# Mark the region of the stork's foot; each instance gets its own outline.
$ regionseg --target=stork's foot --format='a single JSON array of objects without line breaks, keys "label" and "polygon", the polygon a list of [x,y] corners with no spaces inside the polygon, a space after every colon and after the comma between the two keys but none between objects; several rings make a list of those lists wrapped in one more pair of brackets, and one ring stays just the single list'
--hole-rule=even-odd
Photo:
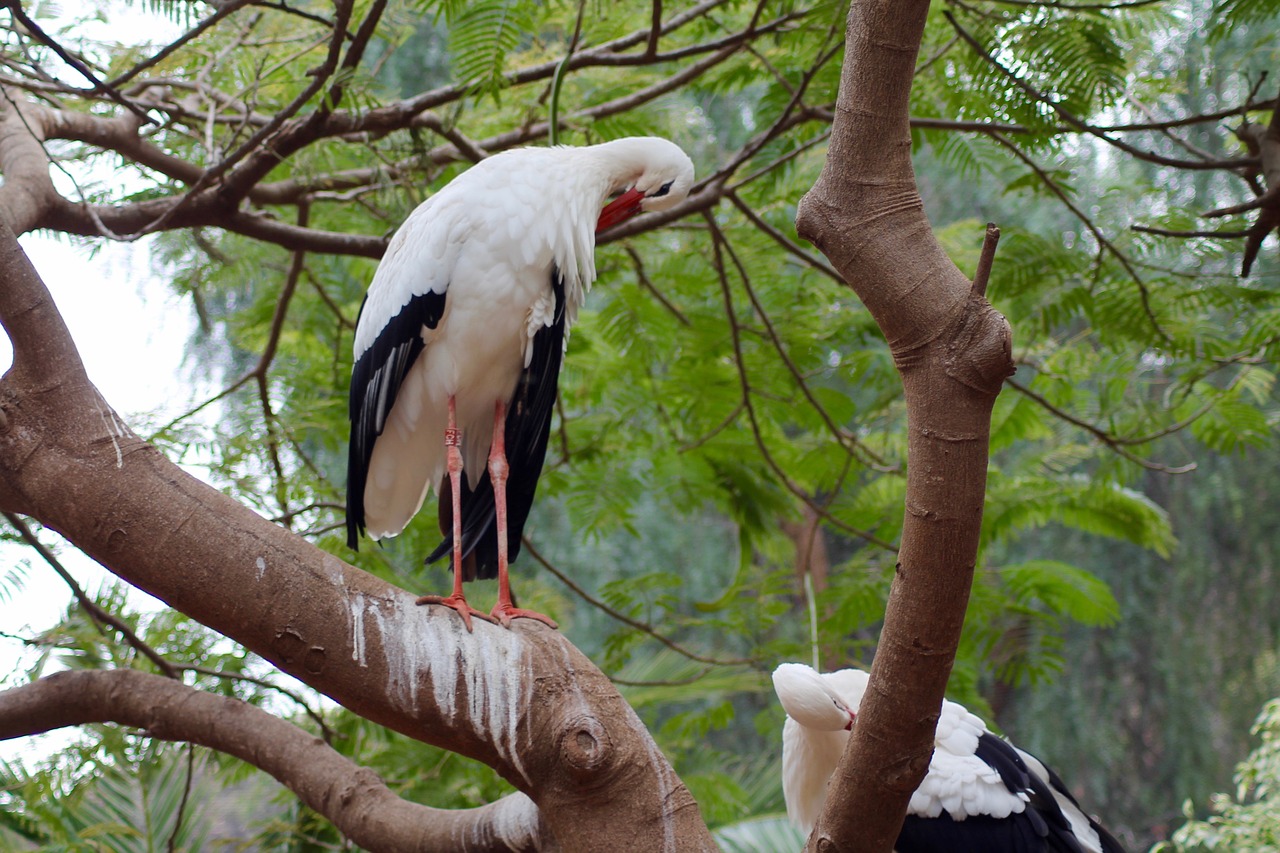
[{"label": "stork's foot", "polygon": [[[497,624],[500,620],[491,615],[475,609],[460,595],[441,596],[435,595],[424,595],[416,599],[415,604],[420,605],[428,605],[433,604],[445,606],[455,610],[462,618],[468,632],[472,632],[473,628],[471,620],[471,615],[493,623]],[[503,625],[509,625],[505,621]]]},{"label": "stork's foot", "polygon": [[500,602],[493,609],[489,615],[491,621],[495,620],[508,629],[512,620],[518,618],[530,618],[541,622],[553,629],[558,629],[558,624],[549,617],[535,611],[519,608],[509,603],[504,604]]}]

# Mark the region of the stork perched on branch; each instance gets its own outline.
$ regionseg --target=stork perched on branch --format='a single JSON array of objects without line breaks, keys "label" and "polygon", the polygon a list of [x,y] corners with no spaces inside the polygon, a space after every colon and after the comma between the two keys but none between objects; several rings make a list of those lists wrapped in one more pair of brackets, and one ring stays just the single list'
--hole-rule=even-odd
[{"label": "stork perched on branch", "polygon": [[[423,596],[417,602],[443,604],[459,612],[470,631],[472,615],[508,624],[513,617],[534,618],[556,627],[548,617],[513,605],[507,567],[516,556],[544,460],[567,333],[595,276],[595,234],[642,212],[668,210],[686,197],[695,177],[691,160],[676,144],[643,136],[584,147],[525,148],[497,154],[471,167],[414,210],[395,235],[373,278],[356,327],[350,402],[351,431],[347,491],[348,545],[355,550],[362,530],[375,540],[399,534],[422,506],[429,487],[438,489],[443,542],[426,560],[453,553],[454,584],[451,596]],[[462,581],[498,577],[499,598],[491,614],[480,613],[465,602]]]},{"label": "stork perched on branch", "polygon": [[[990,732],[983,721],[960,705],[945,699],[936,728],[934,751],[927,774],[911,798],[903,827],[895,845],[895,853],[1125,853],[1119,842],[1082,810],[1059,777],[1033,756]],[[869,680],[867,672],[851,668],[823,674],[801,663],[781,664],[773,673],[774,688],[787,714],[783,735],[783,787],[789,818],[808,834],[825,806],[828,782],[844,752]]]}]

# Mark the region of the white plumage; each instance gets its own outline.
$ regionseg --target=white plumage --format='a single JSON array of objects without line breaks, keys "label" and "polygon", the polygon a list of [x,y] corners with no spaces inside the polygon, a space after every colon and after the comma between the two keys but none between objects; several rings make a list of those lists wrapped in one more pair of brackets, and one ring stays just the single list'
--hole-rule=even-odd
[{"label": "white plumage", "polygon": [[[375,540],[400,533],[421,507],[429,487],[452,493],[454,529],[462,534],[455,550],[455,595],[443,601],[467,618],[473,612],[461,597],[462,559],[472,557],[479,577],[498,576],[505,590],[507,532],[499,532],[505,494],[496,494],[487,467],[497,427],[503,426],[511,479],[496,492],[510,492],[510,559],[514,559],[544,457],[561,357],[568,331],[594,278],[595,233],[640,212],[668,209],[685,198],[693,182],[693,164],[678,146],[658,138],[629,138],[587,147],[526,148],[497,154],[464,172],[412,212],[394,236],[370,286],[356,330],[351,401],[352,436],[348,480],[348,539],[354,549],[361,529]],[[449,487],[446,433],[453,403],[465,481],[461,490]],[[513,615],[538,615],[508,607],[493,614],[505,622]],[[451,533],[430,560],[455,546]],[[622,194],[601,211],[609,197]]]},{"label": "white plumage", "polygon": [[[895,848],[898,853],[1040,851],[1063,851],[1067,853],[1124,853],[1118,842],[1083,812],[1057,777],[1035,758],[991,733],[982,720],[957,703],[944,700],[936,731],[934,750],[927,775],[910,799],[907,818]],[[772,675],[776,692],[788,716],[783,731],[783,786],[789,818],[807,833],[815,826],[826,800],[827,785],[842,756],[870,676],[857,668],[822,674],[803,664],[781,664]]]}]

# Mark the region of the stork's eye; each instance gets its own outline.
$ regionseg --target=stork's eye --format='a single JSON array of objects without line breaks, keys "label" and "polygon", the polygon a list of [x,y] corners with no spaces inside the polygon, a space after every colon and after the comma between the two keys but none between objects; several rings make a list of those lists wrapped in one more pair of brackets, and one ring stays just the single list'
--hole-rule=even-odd
[{"label": "stork's eye", "polygon": [[664,196],[668,194],[674,182],[673,181],[669,181],[662,185],[651,197],[655,198]]}]

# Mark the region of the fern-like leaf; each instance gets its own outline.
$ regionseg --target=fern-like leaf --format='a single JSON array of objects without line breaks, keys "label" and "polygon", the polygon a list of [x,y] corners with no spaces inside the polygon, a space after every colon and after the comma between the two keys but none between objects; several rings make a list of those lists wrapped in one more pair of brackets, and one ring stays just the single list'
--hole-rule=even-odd
[{"label": "fern-like leaf", "polygon": [[463,4],[446,4],[444,11],[449,27],[449,49],[455,74],[459,81],[475,86],[479,91],[495,96],[504,84],[503,76],[505,59],[517,49],[522,40],[535,31],[534,8],[521,0],[483,0],[479,2]]}]

